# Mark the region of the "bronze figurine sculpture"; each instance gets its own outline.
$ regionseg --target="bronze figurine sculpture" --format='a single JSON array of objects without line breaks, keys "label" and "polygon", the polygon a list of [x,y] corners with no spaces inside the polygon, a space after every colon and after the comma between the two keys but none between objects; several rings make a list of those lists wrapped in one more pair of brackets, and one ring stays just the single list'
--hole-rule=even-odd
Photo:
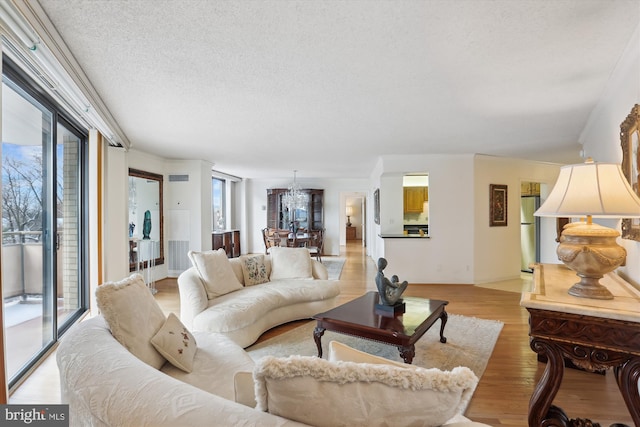
[{"label": "bronze figurine sculpture", "polygon": [[383,271],[387,265],[387,260],[382,257],[378,259],[378,272],[375,279],[381,303],[388,306],[393,306],[402,302],[401,297],[402,294],[408,286],[408,282],[404,280],[401,284],[397,275],[392,276],[391,280],[385,277]]}]

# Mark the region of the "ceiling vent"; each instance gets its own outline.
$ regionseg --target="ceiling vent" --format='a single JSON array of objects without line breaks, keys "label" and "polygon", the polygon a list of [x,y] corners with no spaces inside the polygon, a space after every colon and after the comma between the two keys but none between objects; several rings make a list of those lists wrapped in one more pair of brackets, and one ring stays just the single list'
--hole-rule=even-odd
[{"label": "ceiling vent", "polygon": [[189,175],[187,174],[183,174],[185,175],[169,175],[169,182],[188,182],[189,180]]}]

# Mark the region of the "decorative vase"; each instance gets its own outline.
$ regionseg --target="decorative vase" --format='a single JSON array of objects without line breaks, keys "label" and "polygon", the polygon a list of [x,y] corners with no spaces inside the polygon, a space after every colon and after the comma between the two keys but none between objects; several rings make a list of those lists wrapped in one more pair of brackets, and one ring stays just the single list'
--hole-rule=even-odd
[{"label": "decorative vase", "polygon": [[152,226],[151,221],[151,214],[149,210],[146,210],[144,214],[143,231],[143,239],[147,240],[150,239],[150,234]]},{"label": "decorative vase", "polygon": [[616,240],[620,233],[616,230],[595,224],[588,224],[581,223],[564,229],[557,250],[558,258],[568,267],[576,272],[581,280],[569,289],[569,294],[579,297],[601,299],[613,299],[611,292],[598,281],[605,275],[614,270],[624,262],[626,257],[626,250],[617,244]]}]

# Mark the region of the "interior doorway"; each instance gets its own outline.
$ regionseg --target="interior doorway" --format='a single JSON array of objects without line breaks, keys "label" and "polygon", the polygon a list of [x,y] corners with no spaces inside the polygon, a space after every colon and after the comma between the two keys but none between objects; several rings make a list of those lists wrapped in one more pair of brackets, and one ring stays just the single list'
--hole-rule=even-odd
[{"label": "interior doorway", "polygon": [[343,195],[344,205],[344,224],[343,231],[341,234],[343,244],[350,243],[356,241],[361,242],[362,246],[366,246],[366,193],[346,193]]},{"label": "interior doorway", "polygon": [[521,187],[520,211],[521,215],[521,271],[526,272],[532,272],[531,264],[535,263],[540,261],[540,218],[534,216],[535,211],[540,207],[540,183],[532,182],[522,182]]}]

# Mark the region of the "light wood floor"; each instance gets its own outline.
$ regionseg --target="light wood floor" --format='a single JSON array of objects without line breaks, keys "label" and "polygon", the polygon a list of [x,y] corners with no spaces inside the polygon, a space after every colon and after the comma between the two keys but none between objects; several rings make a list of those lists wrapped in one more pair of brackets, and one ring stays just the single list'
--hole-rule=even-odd
[{"label": "light wood floor", "polygon": [[[529,398],[545,366],[537,362],[535,353],[528,346],[528,313],[519,305],[521,289],[528,289],[530,278],[524,274],[522,279],[489,284],[481,286],[459,285],[409,285],[406,295],[448,300],[447,312],[452,313],[504,321],[504,326],[486,370],[471,401],[466,416],[474,420],[494,426],[526,426]],[[564,409],[571,418],[589,418],[600,423],[604,427],[616,422],[633,425],[611,372],[601,375],[569,369],[565,371],[563,383],[554,403]],[[376,270],[374,261],[364,255],[360,242],[352,241],[340,253],[347,258],[340,280],[342,291],[339,302],[345,302],[376,288],[374,281]],[[10,396],[10,403],[60,403],[58,374],[54,357],[50,357]],[[156,297],[165,312],[179,313],[176,279],[166,279],[159,282]],[[265,333],[260,340],[280,334],[305,322],[293,322],[273,329]],[[388,274],[398,274],[402,280],[402,272],[394,271],[392,264],[387,268]]]}]

